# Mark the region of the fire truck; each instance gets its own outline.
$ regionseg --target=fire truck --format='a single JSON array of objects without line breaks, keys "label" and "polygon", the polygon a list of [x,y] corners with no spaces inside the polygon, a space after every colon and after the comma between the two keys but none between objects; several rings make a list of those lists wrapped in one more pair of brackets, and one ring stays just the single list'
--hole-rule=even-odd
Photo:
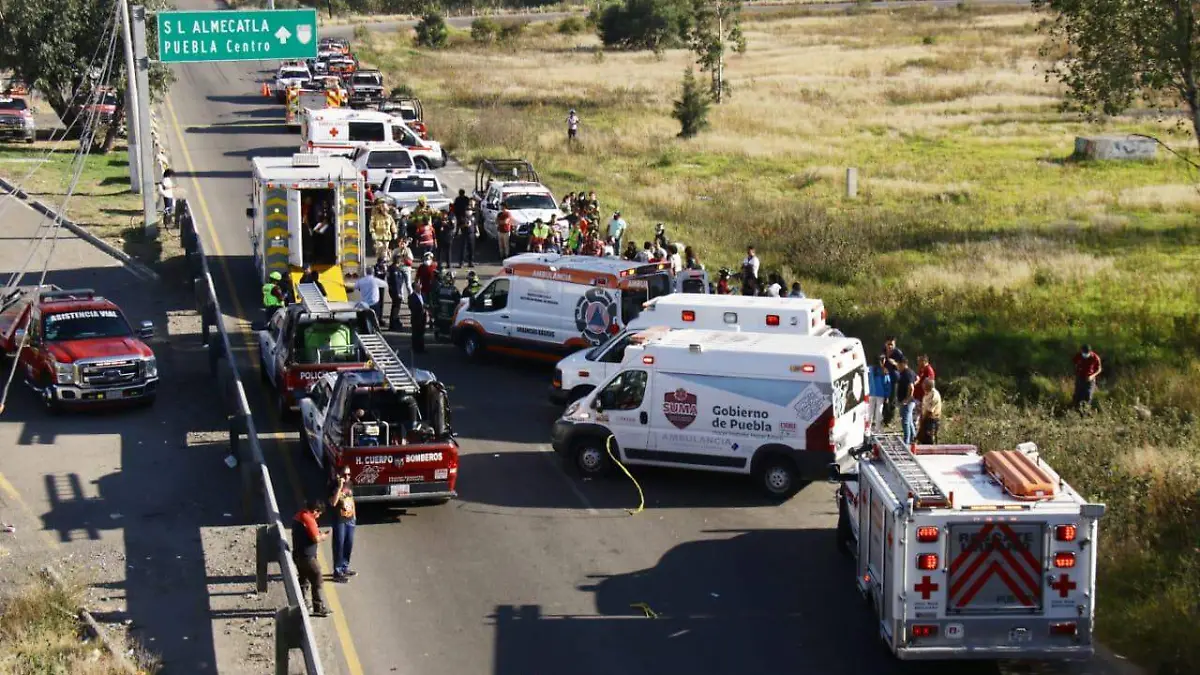
[{"label": "fire truck", "polygon": [[445,388],[430,371],[410,371],[379,334],[356,335],[356,343],[370,359],[365,368],[323,375],[300,403],[302,421],[301,440],[321,466],[328,470],[331,481],[343,467],[350,467],[353,497],[362,502],[446,501],[457,496],[459,453],[450,424],[450,408]]},{"label": "fire truck", "polygon": [[900,659],[1088,658],[1093,652],[1097,529],[1106,505],[1089,503],[1040,458],[1035,443],[1021,443],[1016,449],[982,453],[972,445],[906,445],[898,433],[872,436],[856,453],[857,472],[841,473],[830,467],[838,481],[838,541],[856,560],[856,584],[876,614],[881,641]]},{"label": "fire truck", "polygon": [[354,334],[372,334],[378,332],[378,325],[372,309],[360,304],[328,301],[315,284],[304,283],[297,286],[297,302],[278,311],[267,321],[254,323],[259,345],[260,371],[264,379],[277,393],[281,415],[296,410],[298,397],[325,373],[364,367],[367,357],[354,341]]},{"label": "fire truck", "polygon": [[295,129],[300,128],[300,115],[302,110],[307,109],[317,110],[340,107],[344,98],[344,93],[339,89],[330,88],[317,79],[305,83],[289,86],[286,91],[286,104],[285,123],[288,128]]}]

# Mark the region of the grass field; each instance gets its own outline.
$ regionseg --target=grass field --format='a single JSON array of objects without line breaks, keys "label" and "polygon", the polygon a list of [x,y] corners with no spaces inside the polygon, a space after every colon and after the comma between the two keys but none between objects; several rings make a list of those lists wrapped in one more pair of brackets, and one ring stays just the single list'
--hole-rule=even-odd
[{"label": "grass field", "polygon": [[[183,254],[176,238],[165,233],[156,242],[144,238],[142,223],[142,197],[130,192],[126,147],[121,143],[108,155],[91,154],[87,157],[76,189],[67,204],[66,216],[128,254],[148,264],[175,266],[172,260]],[[77,143],[73,141],[41,142],[32,145],[14,144],[0,146],[0,176],[22,187],[28,194],[55,209],[61,206],[71,181]],[[15,205],[5,208],[19,208]]]},{"label": "grass field", "polygon": [[[697,247],[710,270],[739,263],[746,245],[756,244],[766,269],[802,281],[808,294],[824,298],[841,328],[876,349],[885,334],[896,333],[908,354],[930,353],[951,412],[943,436],[995,448],[1033,439],[1088,496],[1111,504],[1103,532],[1099,626],[1106,643],[1159,673],[1200,673],[1200,644],[1194,639],[1200,593],[1200,458],[1196,415],[1200,410],[1200,196],[1193,171],[1166,152],[1147,162],[1090,162],[1071,159],[1076,135],[1125,132],[1152,134],[1179,152],[1195,159],[1194,143],[1171,121],[1140,114],[1093,124],[1059,111],[1062,91],[1045,79],[1037,15],[1011,8],[969,8],[773,17],[746,23],[749,52],[727,60],[734,98],[713,110],[709,131],[683,142],[668,112],[691,54],[677,50],[662,54],[606,52],[592,35],[562,35],[552,23],[533,24],[511,43],[479,48],[460,30],[443,51],[414,50],[409,33],[356,39],[359,57],[384,69],[391,85],[404,82],[423,98],[431,131],[467,165],[482,157],[526,157],[556,192],[595,188],[606,212],[620,207],[637,241],[649,239],[655,222],[665,222],[672,237]],[[1081,342],[1090,342],[1106,360],[1097,414],[1084,418],[1063,412],[1070,397],[1070,358]],[[564,120],[569,107],[582,116],[580,145],[567,149]],[[845,168],[859,170],[859,197],[845,197]]]}]

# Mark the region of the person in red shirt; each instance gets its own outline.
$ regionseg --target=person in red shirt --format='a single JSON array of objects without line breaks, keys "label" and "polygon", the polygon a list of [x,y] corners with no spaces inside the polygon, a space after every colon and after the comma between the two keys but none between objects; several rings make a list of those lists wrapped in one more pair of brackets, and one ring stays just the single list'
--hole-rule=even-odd
[{"label": "person in red shirt", "polygon": [[512,228],[512,216],[505,205],[498,215],[496,220],[497,224],[498,243],[501,261],[510,256],[510,239]]},{"label": "person in red shirt", "polygon": [[291,529],[293,561],[296,567],[300,585],[301,597],[307,594],[308,588],[312,586],[312,616],[323,617],[330,615],[323,593],[323,579],[318,560],[318,546],[327,536],[319,531],[318,522],[323,512],[324,507],[320,499],[309,500],[306,507],[295,514]]},{"label": "person in red shirt", "polygon": [[1101,359],[1098,354],[1093,351],[1088,344],[1083,344],[1079,353],[1074,356],[1073,361],[1075,372],[1075,385],[1072,405],[1081,410],[1086,406],[1091,404],[1096,385],[1096,380],[1102,371]]}]

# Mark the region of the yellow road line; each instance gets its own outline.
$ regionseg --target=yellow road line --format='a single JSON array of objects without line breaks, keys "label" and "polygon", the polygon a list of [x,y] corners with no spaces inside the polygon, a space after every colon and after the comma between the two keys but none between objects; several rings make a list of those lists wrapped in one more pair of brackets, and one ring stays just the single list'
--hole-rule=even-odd
[{"label": "yellow road line", "polygon": [[[331,609],[335,612],[332,616],[336,631],[350,675],[364,675],[340,600],[334,584],[324,584]],[[225,282],[230,291],[235,312],[240,316],[246,315],[237,296],[235,285],[225,260],[225,254],[212,222],[212,218],[198,181],[193,180],[194,194],[205,226],[217,257],[217,262]],[[169,97],[165,101],[165,106],[188,172],[195,175],[196,169],[182,133],[173,105]],[[286,447],[281,447],[276,449],[283,458],[286,475],[295,499],[299,505],[305,503],[297,472]],[[239,322],[236,332],[246,346],[249,342],[247,328]],[[267,401],[266,409],[273,412],[269,415],[274,427],[279,427],[279,417],[274,413],[275,407]],[[318,548],[320,565],[323,571],[330,570],[322,550]],[[282,442],[277,435],[272,434],[272,441],[278,444]],[[258,368],[256,361],[252,367]],[[220,322],[223,317],[216,317]]]},{"label": "yellow road line", "polygon": [[[2,473],[0,473],[0,490],[20,508],[28,514],[35,522],[42,520],[29,506],[23,499],[20,494]],[[51,549],[57,550],[60,544],[50,533],[43,529],[38,529],[39,534],[48,544]]]}]

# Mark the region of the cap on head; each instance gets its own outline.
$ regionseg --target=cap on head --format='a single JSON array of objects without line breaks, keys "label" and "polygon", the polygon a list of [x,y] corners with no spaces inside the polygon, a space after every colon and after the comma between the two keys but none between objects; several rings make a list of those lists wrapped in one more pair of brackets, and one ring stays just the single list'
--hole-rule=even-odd
[{"label": "cap on head", "polygon": [[277,271],[270,272],[269,278],[274,281],[281,281],[283,277],[281,273]]},{"label": "cap on head", "polygon": [[1089,353],[1091,352],[1091,348],[1089,344],[1083,344],[1081,347],[1081,352],[1085,354]]}]

